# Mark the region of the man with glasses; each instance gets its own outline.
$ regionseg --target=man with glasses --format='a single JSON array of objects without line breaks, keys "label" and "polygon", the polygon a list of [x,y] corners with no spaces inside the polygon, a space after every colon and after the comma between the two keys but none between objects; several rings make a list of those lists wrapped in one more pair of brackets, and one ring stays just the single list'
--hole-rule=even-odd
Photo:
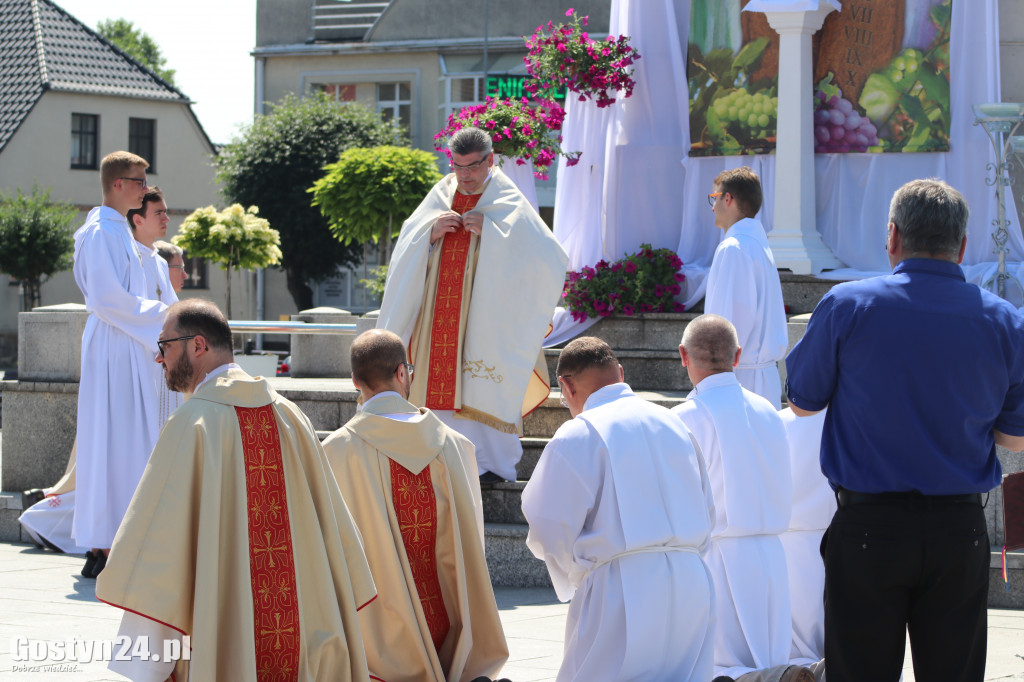
[{"label": "man with glasses", "polygon": [[567,256],[548,228],[515,185],[495,165],[489,134],[475,128],[463,128],[449,139],[452,172],[440,181],[404,225],[390,263],[378,327],[397,333],[408,346],[411,361],[420,368],[412,382],[410,402],[431,409],[446,424],[468,437],[476,446],[477,469],[483,483],[516,479],[516,465],[522,454],[518,433],[521,417],[543,403],[550,391],[541,345],[563,287]]},{"label": "man with glasses", "polygon": [[[135,239],[134,245],[142,262],[147,282],[144,298],[170,305],[178,301],[176,294],[185,280],[182,271],[174,269],[173,257],[183,265],[181,248],[158,240],[165,235],[168,222],[167,207],[160,188],[151,187],[146,190],[141,208],[129,210],[126,217]],[[77,446],[73,446],[65,474],[52,489],[25,491],[39,501],[24,511],[19,520],[36,542],[68,552],[85,552],[85,549],[77,547],[71,539],[76,494]],[[166,388],[157,365],[146,363],[141,368],[150,368],[159,398],[149,406],[157,411],[156,419],[158,429],[182,403],[182,395]],[[90,574],[97,572],[95,564]],[[165,247],[171,250],[165,254]]]},{"label": "man with glasses", "polygon": [[735,371],[736,378],[743,387],[767,399],[778,410],[781,406],[781,382],[777,365],[785,356],[788,345],[787,323],[779,275],[763,226],[756,216],[762,206],[762,190],[759,178],[748,166],[723,171],[714,179],[714,192],[709,195],[716,226],[724,231],[723,239],[716,249],[708,277],[704,308],[705,312],[722,316],[735,326],[744,358]]},{"label": "man with glasses", "polygon": [[714,592],[702,554],[706,549],[715,512],[706,468],[685,426],[667,409],[638,397],[624,381],[623,371],[611,348],[598,338],[581,336],[568,344],[558,358],[558,379],[573,418],[561,426],[549,442],[522,496],[522,510],[529,523],[528,548],[545,562],[558,598],[570,603],[565,632],[565,652],[557,680],[631,680],[708,682],[712,676]]},{"label": "man with glasses", "polygon": [[126,217],[130,210],[140,209],[148,187],[146,177],[147,161],[136,155],[121,151],[106,155],[99,168],[104,203],[90,212],[84,225],[75,234],[74,275],[90,314],[83,334],[77,422],[76,504],[71,536],[77,545],[90,548],[82,575],[94,578],[104,566],[107,553],[159,433],[159,375],[148,370],[168,305],[152,296],[144,262]]},{"label": "man with glasses", "polygon": [[363,400],[359,413],[324,442],[324,448],[343,497],[363,537],[368,539],[365,551],[380,598],[359,613],[368,665],[375,675],[392,682],[441,682],[495,677],[509,656],[484,556],[482,509],[472,442],[443,424],[428,408],[417,408],[407,401],[415,372],[406,359],[405,345],[395,333],[372,329],[357,337],[350,348],[352,378]]},{"label": "man with glasses", "polygon": [[[168,388],[192,396],[164,426],[96,588],[98,599],[124,610],[119,634],[137,642],[142,634],[162,659],[113,661],[110,669],[134,680],[238,680],[291,679],[369,680],[356,611],[374,599],[376,593],[358,534],[326,462],[324,451],[308,418],[291,402],[279,396],[263,378],[253,379],[233,362],[232,334],[224,314],[211,302],[189,298],[170,307],[156,347]],[[181,651],[191,651],[190,660],[165,660],[168,640],[182,640]]]},{"label": "man with glasses", "polygon": [[166,241],[159,240],[154,243],[154,247],[159,255],[167,262],[169,271],[169,276],[172,288],[176,294],[181,292],[187,279],[189,274],[184,259],[184,251],[181,247]]}]

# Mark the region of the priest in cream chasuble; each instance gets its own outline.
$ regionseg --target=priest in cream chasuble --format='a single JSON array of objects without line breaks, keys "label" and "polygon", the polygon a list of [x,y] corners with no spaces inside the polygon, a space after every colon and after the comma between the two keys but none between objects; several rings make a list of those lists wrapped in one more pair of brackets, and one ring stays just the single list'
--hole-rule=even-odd
[{"label": "priest in cream chasuble", "polygon": [[541,347],[563,287],[567,257],[549,229],[515,185],[493,163],[490,137],[475,128],[465,128],[450,139],[453,172],[438,182],[402,228],[390,265],[378,326],[397,333],[409,347],[410,361],[421,369],[414,375],[410,402],[431,409],[442,421],[474,441],[479,475],[490,472],[510,481],[516,478],[515,467],[522,453],[517,437],[522,417],[544,402],[550,389]]}]

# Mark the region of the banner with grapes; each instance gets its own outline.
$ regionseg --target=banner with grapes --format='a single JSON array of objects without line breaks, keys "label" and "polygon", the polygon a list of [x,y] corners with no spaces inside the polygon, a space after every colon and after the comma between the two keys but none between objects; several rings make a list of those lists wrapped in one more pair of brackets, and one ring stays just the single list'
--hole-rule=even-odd
[{"label": "banner with grapes", "polygon": [[[843,0],[841,11],[830,13],[813,40],[814,70],[814,150],[819,153],[866,152],[932,152],[949,150],[950,111],[949,54],[951,0]],[[740,11],[750,1],[692,0],[687,69],[690,103],[691,157],[769,153],[775,148],[778,97],[778,36],[769,26],[763,13]]]}]

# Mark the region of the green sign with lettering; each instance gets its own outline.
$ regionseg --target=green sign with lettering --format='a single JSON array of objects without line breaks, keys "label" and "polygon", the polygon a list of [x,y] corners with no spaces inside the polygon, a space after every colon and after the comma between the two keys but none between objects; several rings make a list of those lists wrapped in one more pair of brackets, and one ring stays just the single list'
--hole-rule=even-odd
[{"label": "green sign with lettering", "polygon": [[[489,74],[486,78],[486,96],[502,99],[511,98],[519,99],[525,96],[529,99],[533,97],[530,93],[524,90],[524,85],[528,77],[523,75],[499,74]],[[556,100],[564,100],[566,95],[566,88],[562,87],[555,91],[554,96]]]}]

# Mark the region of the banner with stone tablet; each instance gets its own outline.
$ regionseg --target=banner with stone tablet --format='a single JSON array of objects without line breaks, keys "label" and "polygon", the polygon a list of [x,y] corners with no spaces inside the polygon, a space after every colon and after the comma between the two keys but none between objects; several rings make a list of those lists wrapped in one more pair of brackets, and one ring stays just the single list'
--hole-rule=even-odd
[{"label": "banner with stone tablet", "polygon": [[[814,111],[815,152],[821,153],[868,152],[925,152],[948,151],[950,126],[949,79],[950,0],[844,0],[841,11],[828,14],[821,30],[813,35]],[[692,0],[687,66],[690,107],[691,156],[715,156],[768,153],[775,149],[778,98],[778,34],[770,27],[763,13],[740,11],[750,1]]]}]

